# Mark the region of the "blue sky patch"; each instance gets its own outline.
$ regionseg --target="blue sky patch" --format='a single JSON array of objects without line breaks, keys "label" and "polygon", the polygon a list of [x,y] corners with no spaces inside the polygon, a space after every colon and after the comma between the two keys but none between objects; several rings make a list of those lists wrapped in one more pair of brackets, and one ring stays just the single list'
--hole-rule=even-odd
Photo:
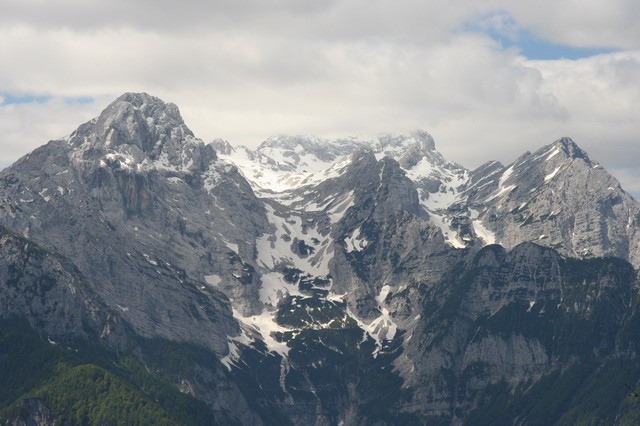
[{"label": "blue sky patch", "polygon": [[2,99],[2,105],[20,104],[33,103],[45,103],[50,100],[53,96],[44,95],[22,94],[17,95],[15,94],[4,92],[0,92],[0,99]]},{"label": "blue sky patch", "polygon": [[464,31],[484,34],[495,40],[505,49],[516,48],[526,58],[534,60],[579,59],[614,52],[615,49],[600,48],[578,47],[550,42],[539,37],[529,30],[522,27],[506,12],[498,11],[481,16],[463,26]]},{"label": "blue sky patch", "polygon": [[87,96],[84,96],[80,97],[65,97],[64,100],[65,103],[71,104],[75,103],[85,105],[83,104],[88,104],[94,101],[94,98]]},{"label": "blue sky patch", "polygon": [[535,37],[529,33],[524,34],[516,40],[512,40],[506,37],[502,37],[496,34],[488,34],[504,47],[509,48],[515,47],[520,50],[521,54],[529,59],[535,60],[578,59],[585,58],[601,54],[612,53],[615,49],[591,48],[582,48],[548,42]]},{"label": "blue sky patch", "polygon": [[[0,92],[0,105],[25,104],[30,104],[34,103],[41,104],[48,102],[54,98],[53,96],[49,95],[23,94],[16,94],[8,92]],[[67,104],[86,104],[91,103],[94,99],[88,96],[81,96],[77,97],[62,97],[63,102]]]}]

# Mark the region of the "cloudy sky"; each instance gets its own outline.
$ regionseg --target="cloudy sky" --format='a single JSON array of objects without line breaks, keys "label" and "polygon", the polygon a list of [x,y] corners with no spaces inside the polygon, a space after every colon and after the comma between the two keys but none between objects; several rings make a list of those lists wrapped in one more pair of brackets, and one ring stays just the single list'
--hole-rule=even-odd
[{"label": "cloudy sky", "polygon": [[98,113],[117,96],[128,91],[144,91],[178,105],[188,126],[205,142],[220,137],[234,143],[254,146],[273,134],[315,134],[326,137],[404,132],[419,128],[430,131],[443,155],[471,169],[492,158],[508,163],[527,150],[533,150],[568,135],[613,173],[628,191],[640,196],[640,4],[637,0],[540,0],[536,1],[478,0],[201,0],[1,0],[0,13],[0,168],[41,144],[67,134]]}]

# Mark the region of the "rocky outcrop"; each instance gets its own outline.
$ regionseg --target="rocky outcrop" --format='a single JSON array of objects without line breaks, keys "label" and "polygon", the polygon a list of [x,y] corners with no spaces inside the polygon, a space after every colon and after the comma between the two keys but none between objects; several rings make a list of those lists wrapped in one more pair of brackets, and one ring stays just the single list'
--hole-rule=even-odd
[{"label": "rocky outcrop", "polygon": [[[2,223],[47,247],[52,247],[74,262],[96,293],[142,336],[156,336],[202,344],[223,356],[228,352],[227,336],[240,332],[227,300],[219,289],[236,288],[229,295],[243,295],[241,305],[250,310],[256,304],[258,276],[237,277],[244,264],[253,257],[252,241],[266,222],[262,205],[234,167],[218,162],[212,149],[193,137],[182,121],[176,107],[146,95],[127,94],[116,100],[95,120],[83,125],[66,140],[53,141],[23,158],[0,174]],[[216,276],[220,288],[206,282],[205,276]],[[248,283],[241,286],[229,285],[239,280]]]},{"label": "rocky outcrop", "polygon": [[389,424],[444,422],[474,424],[493,403],[507,407],[505,422],[544,423],[527,404],[539,389],[563,389],[566,371],[581,370],[580,383],[596,380],[591,367],[635,358],[640,344],[633,330],[638,323],[637,274],[626,260],[638,265],[639,206],[612,177],[567,138],[523,156],[507,167],[492,161],[472,172],[443,158],[428,132],[331,141],[313,137],[273,137],[251,151],[219,140],[207,146],[186,127],[176,106],[145,94],[125,94],[67,138],[48,143],[0,173],[0,223],[11,229],[0,236],[0,276],[5,280],[0,295],[0,314],[24,316],[55,341],[81,337],[113,348],[128,338],[137,343],[124,347],[142,361],[152,359],[154,339],[181,345],[187,360],[176,373],[162,376],[183,392],[205,401],[215,412],[244,423]]},{"label": "rocky outcrop", "polygon": [[640,204],[621,188],[619,182],[594,161],[570,139],[564,138],[531,154],[527,153],[506,168],[498,168],[497,164],[475,171],[466,190],[470,207],[480,211],[479,220],[495,234],[495,241],[511,248],[523,241],[533,241],[556,249],[566,255],[577,257],[615,256],[628,260],[638,268],[640,264],[640,238],[638,234],[640,213]]},{"label": "rocky outcrop", "polygon": [[[512,389],[573,365],[592,360],[594,356],[602,360],[609,356],[617,357],[631,347],[637,348],[638,342],[635,337],[622,338],[626,325],[637,310],[635,270],[627,262],[617,259],[576,260],[564,258],[554,251],[531,243],[523,243],[509,252],[499,246],[487,246],[435,288],[421,292],[423,298],[421,320],[406,333],[411,336],[409,345],[405,337],[405,352],[395,363],[405,379],[405,386],[416,389],[409,407],[419,407],[425,414],[457,418],[454,406],[468,413],[479,403],[479,398],[490,385],[504,382]],[[453,396],[453,404],[446,402]]]},{"label": "rocky outcrop", "polygon": [[5,319],[13,316],[26,317],[32,325],[47,336],[51,342],[70,344],[78,339],[101,344],[114,349],[124,347],[126,342],[124,325],[119,315],[100,300],[92,289],[88,287],[86,280],[69,260],[26,239],[0,227],[0,318]]},{"label": "rocky outcrop", "polygon": [[52,415],[49,409],[40,398],[28,398],[23,400],[19,408],[20,414],[15,418],[7,420],[7,426],[52,426],[56,424],[55,420]]}]

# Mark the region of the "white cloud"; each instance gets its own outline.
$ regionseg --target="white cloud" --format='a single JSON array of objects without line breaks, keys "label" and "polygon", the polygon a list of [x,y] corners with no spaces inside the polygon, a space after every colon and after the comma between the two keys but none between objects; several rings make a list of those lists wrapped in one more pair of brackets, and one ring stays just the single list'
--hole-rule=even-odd
[{"label": "white cloud", "polygon": [[54,99],[41,103],[27,103],[4,105],[0,104],[0,169],[6,167],[23,155],[44,144],[50,140],[62,137],[70,133],[81,124],[89,120],[99,112],[105,105],[106,99],[102,98],[93,102],[85,103],[70,102],[62,99]]},{"label": "white cloud", "polygon": [[[640,179],[633,171],[640,154],[636,135],[640,134],[640,51],[629,50],[640,47],[637,2],[563,2],[461,1],[454,7],[441,0],[388,2],[380,0],[318,1],[280,0],[217,0],[204,7],[196,0],[183,2],[66,1],[6,0],[0,20],[0,58],[11,58],[0,67],[0,93],[52,95],[52,100],[40,104],[0,105],[0,167],[50,139],[70,132],[124,91],[145,91],[177,104],[194,133],[207,141],[219,136],[236,143],[254,145],[274,133],[313,133],[328,136],[405,131],[422,127],[431,132],[444,155],[471,168],[492,158],[508,163],[526,150],[533,150],[562,136],[570,136],[611,170],[630,170],[622,183],[634,187]],[[577,46],[606,46],[628,50],[581,60],[530,61],[482,34],[466,34],[462,29],[475,19],[485,19],[484,26],[513,38],[522,28],[553,42],[573,43]],[[88,96],[96,100],[85,105],[63,101],[72,96]]]},{"label": "white cloud", "polygon": [[637,167],[635,168],[616,168],[609,170],[620,182],[622,186],[626,191],[630,193],[635,194],[636,199],[640,199],[640,174]]},{"label": "white cloud", "polygon": [[479,17],[476,26],[481,30],[488,32],[492,31],[511,40],[517,39],[522,29],[509,13],[502,11],[495,11],[487,14],[487,15]]},{"label": "white cloud", "polygon": [[535,2],[507,0],[457,0],[454,8],[449,0],[398,0],[393,2],[382,0],[214,0],[205,3],[199,0],[185,0],[178,2],[167,0],[138,0],[134,2],[122,0],[63,0],[53,1],[31,0],[4,0],[0,26],[24,24],[41,28],[67,28],[73,31],[93,32],[97,29],[135,28],[141,31],[168,34],[201,34],[213,31],[277,35],[300,38],[326,40],[401,40],[415,44],[427,44],[439,41],[449,33],[475,17],[492,14],[496,17],[512,15],[518,23],[550,41],[592,47],[640,48],[640,29],[636,21],[640,13],[640,4],[635,0],[540,0]]}]

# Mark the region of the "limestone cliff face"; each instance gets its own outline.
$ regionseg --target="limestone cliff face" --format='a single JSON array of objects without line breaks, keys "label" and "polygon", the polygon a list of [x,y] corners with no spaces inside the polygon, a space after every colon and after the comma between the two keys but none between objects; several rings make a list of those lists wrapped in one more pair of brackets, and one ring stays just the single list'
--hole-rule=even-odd
[{"label": "limestone cliff face", "polygon": [[452,407],[464,407],[463,411],[470,412],[477,406],[480,397],[492,384],[505,383],[512,389],[596,356],[601,359],[637,351],[638,339],[626,340],[624,329],[632,325],[632,317],[637,314],[637,287],[636,274],[630,264],[615,258],[580,261],[563,257],[553,250],[530,243],[523,243],[508,251],[499,246],[487,246],[433,289],[419,292],[424,298],[421,320],[405,335],[405,352],[395,363],[406,380],[405,385],[416,390],[409,406],[421,406],[433,415],[458,416]]},{"label": "limestone cliff face", "polygon": [[79,339],[114,348],[123,347],[125,343],[125,333],[123,321],[117,313],[98,298],[93,290],[89,288],[85,279],[69,260],[26,239],[0,227],[0,320],[14,316],[25,317],[52,341],[70,344]]},{"label": "limestone cliff face", "polygon": [[[598,372],[624,361],[633,380],[640,379],[637,327],[640,323],[637,274],[627,260],[638,266],[640,208],[616,181],[569,139],[562,139],[505,167],[493,161],[471,172],[442,158],[427,132],[362,140],[329,141],[311,137],[274,137],[255,150],[235,148],[221,140],[207,146],[186,127],[176,106],[145,94],[125,94],[66,138],[47,143],[0,173],[0,223],[8,229],[0,233],[0,317],[22,315],[53,340],[80,339],[144,356],[137,339],[163,338],[205,355],[170,377],[171,385],[206,402],[215,412],[245,424],[365,424],[446,423],[487,424],[485,415],[503,405],[503,423],[543,423],[564,417],[560,408],[547,418],[536,404],[542,392],[565,392],[569,401],[578,401],[581,392],[573,383],[598,383]],[[601,421],[625,415],[621,394]],[[583,411],[577,402],[568,402],[561,409]]]},{"label": "limestone cliff face", "polygon": [[570,139],[564,138],[533,153],[527,153],[506,168],[482,168],[477,171],[467,189],[469,204],[479,210],[482,222],[495,233],[495,240],[507,247],[513,247],[523,241],[534,241],[539,244],[554,248],[566,255],[577,257],[614,256],[627,259],[638,268],[640,264],[640,237],[639,233],[640,204],[621,188],[619,182],[594,161]]},{"label": "limestone cliff face", "polygon": [[250,311],[256,300],[258,277],[243,274],[243,258],[252,259],[253,248],[249,245],[265,222],[264,210],[234,166],[217,162],[212,149],[193,137],[182,121],[176,107],[149,96],[128,94],[118,99],[95,120],[83,125],[66,140],[53,141],[23,158],[0,174],[2,193],[0,199],[1,223],[48,247],[52,247],[73,261],[98,295],[142,336],[158,336],[202,344],[223,355],[227,352],[227,336],[239,333],[227,300],[219,289],[205,281],[205,276],[219,276],[218,281],[247,282],[228,294],[243,296],[241,305]]}]

